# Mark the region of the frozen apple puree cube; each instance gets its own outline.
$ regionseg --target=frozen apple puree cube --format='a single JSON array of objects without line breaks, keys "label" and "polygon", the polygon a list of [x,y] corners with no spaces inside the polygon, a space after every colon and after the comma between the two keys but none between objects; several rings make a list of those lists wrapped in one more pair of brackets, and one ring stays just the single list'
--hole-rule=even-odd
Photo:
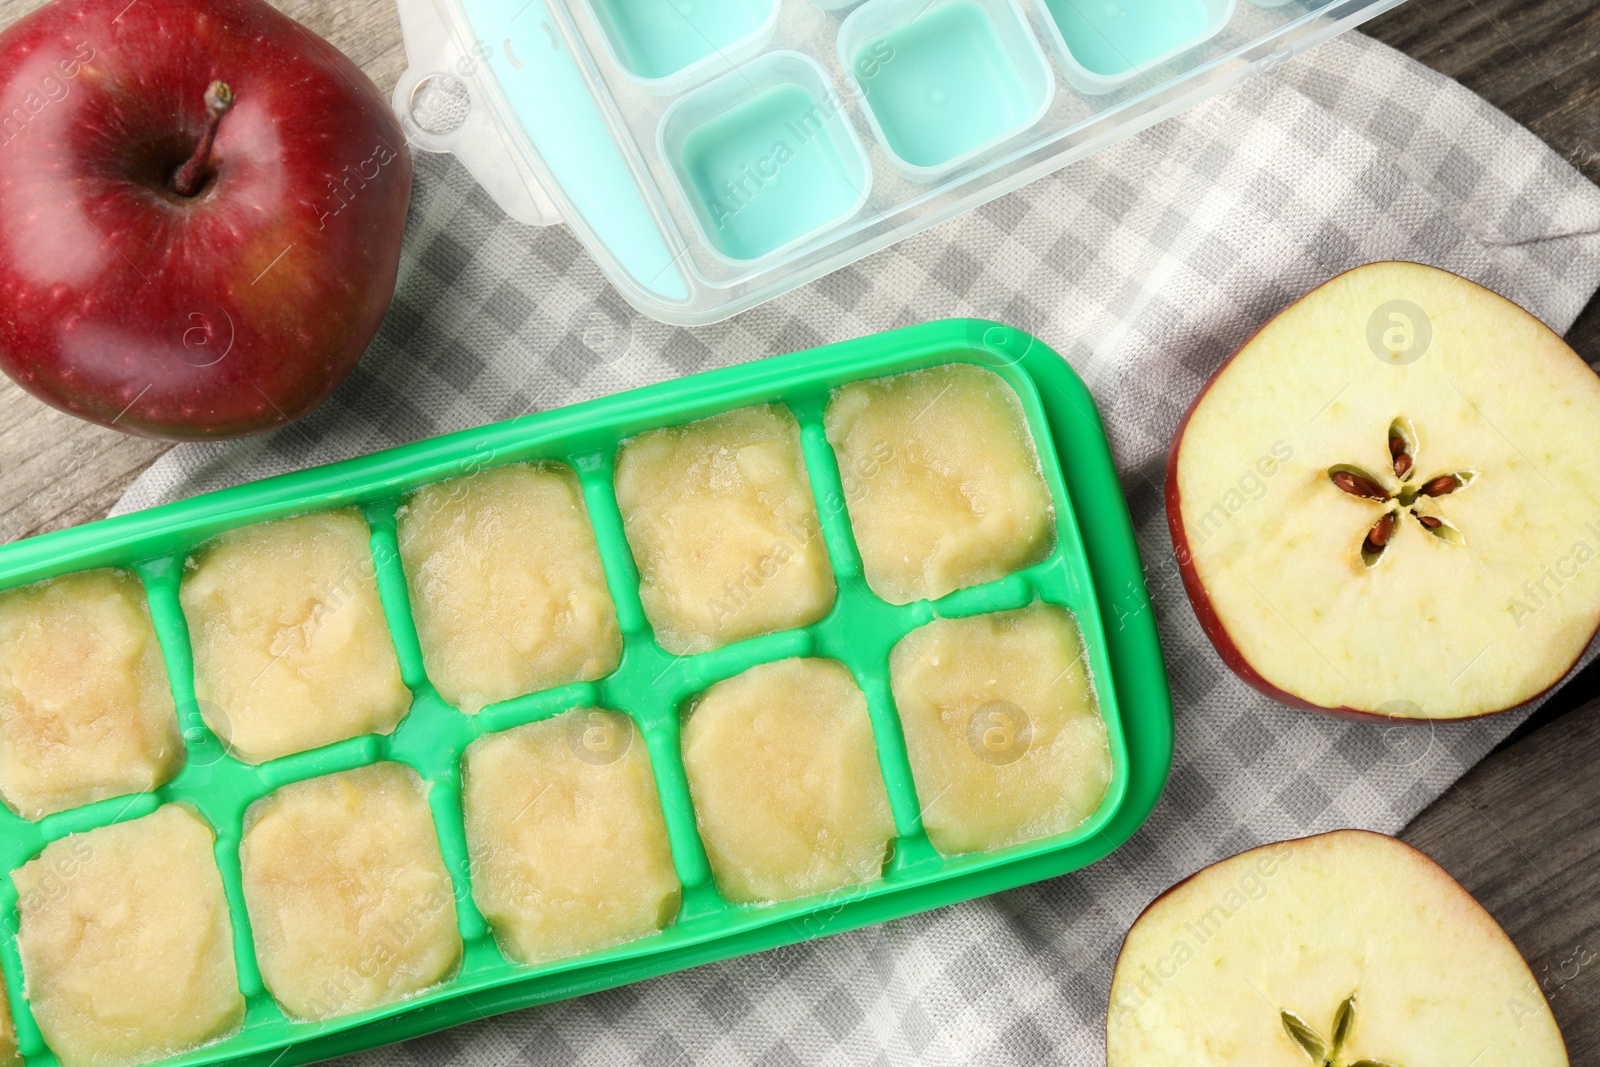
[{"label": "frozen apple puree cube", "polygon": [[21,1055],[8,997],[4,995],[4,977],[0,974],[0,1067],[22,1067],[24,1061]]},{"label": "frozen apple puree cube", "polygon": [[154,789],[171,778],[181,765],[184,753],[162,656],[139,581],[127,573],[98,569],[0,593],[0,794],[7,805],[29,820],[113,796]]},{"label": "frozen apple puree cube", "polygon": [[336,509],[230,530],[202,547],[191,561],[180,590],[193,648],[195,693],[206,722],[239,759],[256,763],[364,734],[391,732],[407,710],[412,696],[403,683],[379,597],[365,520],[355,509]]},{"label": "frozen apple puree cube", "polygon": [[727,412],[691,424],[646,432],[624,444],[618,456],[615,483],[626,534],[642,577],[641,600],[662,647],[675,654],[701,652],[748,637],[808,624],[824,616],[834,603],[835,588],[802,454],[799,425],[786,407],[764,405]]},{"label": "frozen apple puree cube", "polygon": [[613,670],[621,659],[622,639],[577,477],[566,466],[513,464],[426,486],[410,497],[398,520],[399,547],[427,673],[444,698],[470,715],[489,703],[568,683],[598,679]]},{"label": "frozen apple puree cube", "polygon": [[718,889],[734,903],[794,899],[878,879],[891,850],[896,832],[875,749],[866,701],[848,669],[837,661],[799,658],[760,665],[713,685],[693,704],[682,730],[682,750],[697,821]]},{"label": "frozen apple puree cube", "polygon": [[442,982],[456,971],[462,955],[452,882],[446,870],[427,801],[427,786],[412,769],[395,763],[380,763],[286,785],[248,809],[241,847],[243,890],[264,983],[288,1015],[322,1020],[398,1001]]},{"label": "frozen apple puree cube", "polygon": [[989,369],[958,363],[847,385],[838,390],[825,413],[826,434],[836,453],[848,509],[868,585],[880,598],[895,604],[938,598],[954,590],[991,581],[1044,559],[1054,544],[1054,509],[1020,403],[1010,385]]},{"label": "frozen apple puree cube", "polygon": [[64,1067],[118,1067],[166,1058],[226,1035],[242,1022],[245,1005],[237,984],[232,928],[222,882],[213,854],[214,831],[199,815],[183,805],[167,805],[144,817],[60,838],[11,875],[19,896],[18,944],[28,1000],[44,1039]]},{"label": "frozen apple puree cube", "polygon": [[463,797],[466,831],[473,862],[473,895],[507,956],[522,963],[539,963],[593,951],[654,933],[670,923],[677,913],[680,893],[648,752],[630,718],[609,710],[583,708],[478,739],[466,750]]},{"label": "frozen apple puree cube", "polygon": [[1074,617],[1061,607],[1039,603],[1022,609],[967,618],[937,620],[906,635],[890,654],[891,683],[929,839],[945,855],[991,850],[1060,833],[1079,825],[1100,805],[1112,774],[1108,741]]}]

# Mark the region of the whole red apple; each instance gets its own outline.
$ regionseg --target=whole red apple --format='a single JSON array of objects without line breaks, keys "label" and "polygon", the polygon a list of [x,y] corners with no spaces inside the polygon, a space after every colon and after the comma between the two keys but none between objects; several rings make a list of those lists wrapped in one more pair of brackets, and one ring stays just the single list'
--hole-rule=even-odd
[{"label": "whole red apple", "polygon": [[218,439],[262,432],[300,417],[320,402],[351,371],[375,333],[394,293],[412,163],[401,129],[380,91],[352,62],[307,29],[258,0],[57,0],[0,33],[0,368],[37,397],[74,415],[136,434],[182,439]]}]

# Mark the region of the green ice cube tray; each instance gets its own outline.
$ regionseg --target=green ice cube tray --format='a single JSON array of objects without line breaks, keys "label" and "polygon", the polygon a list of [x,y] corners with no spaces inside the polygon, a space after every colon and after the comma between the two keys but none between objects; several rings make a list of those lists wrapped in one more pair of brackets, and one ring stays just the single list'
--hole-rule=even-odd
[{"label": "green ice cube tray", "polygon": [[[143,816],[170,801],[191,803],[217,830],[215,853],[231,908],[239,984],[249,1006],[240,1032],[168,1062],[289,1067],[410,1038],[491,1014],[579,995],[717,960],[876,923],[1073,871],[1102,858],[1133,834],[1157,803],[1173,751],[1170,697],[1139,556],[1102,425],[1087,389],[1059,355],[1025,333],[988,321],[948,320],[722,369],[238,487],[0,547],[0,589],[100,566],[128,568],[142,579],[169,675],[188,756],[181,773],[155,792],[107,800],[30,822],[0,809],[0,866],[12,870],[64,835]],[[238,850],[243,814],[250,803],[287,783],[380,761],[407,763],[425,779],[445,861],[453,878],[465,959],[456,978],[402,1003],[319,1023],[288,1020],[262,985],[242,897]],[[474,738],[583,705],[602,705],[631,715],[648,745],[683,893],[681,912],[665,932],[602,952],[529,968],[503,958],[472,899],[457,768],[463,751]],[[202,721],[193,692],[192,656],[178,594],[185,560],[199,544],[223,530],[323,508],[359,506],[370,525],[373,566],[405,681],[415,694],[410,712],[390,736],[363,736],[251,767],[232,758]],[[933,619],[1014,609],[1039,598],[1071,609],[1080,623],[1110,740],[1114,777],[1100,809],[1072,832],[990,853],[943,858],[926,838],[888,677],[888,652],[903,635]],[[422,485],[501,463],[551,459],[571,465],[581,482],[625,642],[621,665],[598,682],[569,685],[494,704],[470,718],[445,703],[426,677],[396,544],[396,511],[407,493]],[[772,905],[731,906],[717,893],[697,831],[679,751],[679,715],[688,701],[714,682],[762,662],[798,655],[833,657],[848,664],[866,695],[897,831],[893,857],[880,881],[823,896]],[[682,658],[663,652],[649,630],[611,482],[617,444],[643,430],[772,400],[789,405],[800,422],[805,459],[839,593],[833,611],[816,623]],[[1057,544],[1047,560],[1001,579],[927,602],[892,607],[866,586],[845,506],[840,473],[821,421],[832,390],[845,383],[958,361],[989,366],[1016,389],[1056,504]],[[33,1066],[56,1063],[28,1009],[16,941],[18,893],[9,878],[0,879],[0,954],[22,1051]]]}]

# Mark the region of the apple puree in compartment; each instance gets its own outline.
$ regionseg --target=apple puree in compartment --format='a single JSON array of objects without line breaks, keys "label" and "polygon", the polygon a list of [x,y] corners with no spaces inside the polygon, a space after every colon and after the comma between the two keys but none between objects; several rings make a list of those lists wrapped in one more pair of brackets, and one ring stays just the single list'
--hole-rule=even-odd
[{"label": "apple puree in compartment", "polygon": [[190,808],[174,803],[138,819],[67,836],[46,846],[40,855],[11,874],[19,896],[18,942],[28,999],[43,1037],[64,1067],[117,1067],[162,1059],[227,1035],[241,1023],[246,1006],[237,985],[229,907],[213,854],[212,828]]},{"label": "apple puree in compartment", "polygon": [[1020,402],[1011,387],[993,371],[959,363],[845,385],[836,392],[825,413],[826,434],[837,455],[846,502],[868,585],[879,597],[896,605],[940,597],[955,590],[994,580],[1046,558],[1054,543],[1054,509]]},{"label": "apple puree in compartment", "polygon": [[445,868],[422,780],[412,769],[396,763],[381,763],[289,784],[250,807],[240,850],[244,894],[264,983],[286,1012],[296,1018],[323,1019],[361,1011],[400,1000],[444,981],[456,971],[462,955],[452,882]]},{"label": "apple puree in compartment", "polygon": [[614,711],[584,708],[478,739],[465,752],[463,797],[466,831],[474,867],[473,895],[507,957],[523,963],[539,963],[594,951],[654,933],[675,919],[681,896],[647,748],[631,719]]},{"label": "apple puree in compartment", "polygon": [[489,703],[572,682],[595,680],[611,672],[621,659],[622,639],[577,477],[562,464],[513,464],[426,486],[412,496],[398,518],[399,545],[427,673],[444,699],[471,715]]},{"label": "apple puree in compartment", "polygon": [[688,425],[648,431],[623,444],[618,455],[615,486],[626,534],[641,575],[641,599],[661,647],[676,655],[706,651],[737,640],[808,624],[822,618],[834,603],[835,587],[801,451],[799,426],[791,412],[779,405],[762,405],[723,413]]},{"label": "apple puree in compartment", "polygon": [[29,820],[117,795],[152,790],[174,776],[185,757],[163,659],[138,579],[121,571],[97,570],[62,577],[0,594],[0,794],[9,807]]},{"label": "apple puree in compartment", "polygon": [[0,1067],[22,1067],[24,1061],[21,1055],[8,997],[4,995],[4,976],[0,973]]},{"label": "apple puree in compartment", "polygon": [[848,669],[837,661],[796,658],[760,665],[710,687],[693,705],[682,728],[682,751],[697,821],[719,891],[733,903],[787,900],[877,880],[890,853],[896,833],[877,757],[866,701]]},{"label": "apple puree in compartment", "polygon": [[357,510],[347,507],[229,530],[201,548],[191,560],[180,591],[194,652],[195,694],[207,724],[240,760],[256,763],[368,733],[390,733],[408,710],[412,695],[404,685],[378,593],[366,522]]},{"label": "apple puree in compartment", "polygon": [[937,620],[908,634],[895,646],[890,659],[891,682],[929,840],[940,852],[949,855],[996,849],[1060,833],[1077,826],[1098,807],[1108,788],[1112,769],[1106,730],[1091,681],[1077,624],[1065,608],[1041,603],[1017,610],[966,618]]}]

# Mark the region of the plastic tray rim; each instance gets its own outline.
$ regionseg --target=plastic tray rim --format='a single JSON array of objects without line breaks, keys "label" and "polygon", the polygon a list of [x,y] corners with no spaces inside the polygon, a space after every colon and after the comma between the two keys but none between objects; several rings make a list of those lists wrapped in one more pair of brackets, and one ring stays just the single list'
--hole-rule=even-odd
[{"label": "plastic tray rim", "polygon": [[[0,548],[0,589],[97,566],[113,565],[103,558],[155,533],[181,528],[191,547],[223,528],[324,508],[351,505],[376,492],[398,498],[418,486],[462,473],[461,461],[505,445],[509,452],[540,448],[571,426],[577,434],[601,406],[612,410],[611,424],[661,425],[658,408],[664,396],[681,398],[686,419],[697,417],[694,406],[737,407],[756,395],[780,399],[783,382],[819,362],[842,382],[898,372],[879,365],[887,360],[928,364],[966,352],[986,355],[971,362],[1013,365],[1035,386],[1071,505],[1083,492],[1113,492],[1114,507],[1099,500],[1083,530],[1083,547],[1108,657],[1140,661],[1144,672],[1112,666],[1109,680],[1117,695],[1109,706],[1136,709],[1141,727],[1122,721],[1128,747],[1120,797],[1108,796],[1084,833],[978,856],[970,868],[905,881],[893,891],[861,887],[820,898],[767,906],[763,921],[726,933],[685,934],[655,951],[638,954],[637,944],[535,970],[526,979],[494,980],[481,989],[457,982],[450,991],[474,995],[472,1003],[452,994],[428,1004],[400,1003],[304,1030],[309,1039],[245,1054],[233,1062],[294,1064],[382,1045],[481,1016],[487,997],[495,1012],[593,991],[717,959],[869,924],[1078,869],[1120,845],[1149,816],[1171,763],[1171,707],[1141,566],[1101,423],[1086,388],[1060,357],[1024,332],[982,320],[947,320],[703,374],[258,482]],[[212,1045],[166,1062],[190,1064],[219,1063]],[[1112,566],[1126,588],[1102,588],[1105,566]],[[1108,624],[1112,593],[1133,611],[1117,611],[1117,629]],[[1061,434],[1070,427],[1075,463],[1069,466]],[[496,464],[532,457],[495,457]]]}]

